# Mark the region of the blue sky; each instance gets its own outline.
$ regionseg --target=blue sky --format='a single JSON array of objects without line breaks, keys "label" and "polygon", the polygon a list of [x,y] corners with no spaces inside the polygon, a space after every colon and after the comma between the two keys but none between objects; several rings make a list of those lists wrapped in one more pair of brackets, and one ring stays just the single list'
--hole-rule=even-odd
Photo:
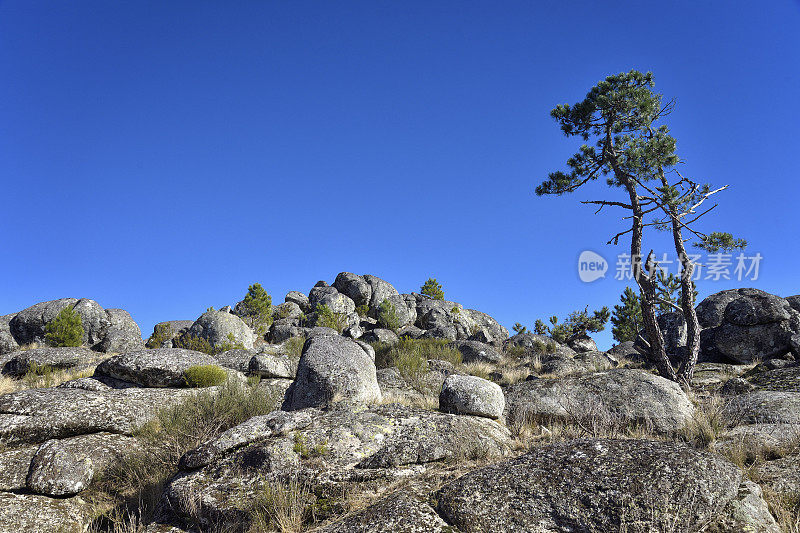
[{"label": "blue sky", "polygon": [[[565,198],[535,197],[532,189],[551,171],[561,168],[580,142],[563,137],[548,111],[557,104],[579,101],[600,78],[633,68],[654,71],[658,91],[678,101],[669,121],[687,175],[729,187],[702,228],[740,233],[764,257],[757,282],[699,281],[701,296],[745,284],[783,295],[800,293],[797,209],[800,142],[800,2],[608,2],[498,2],[452,1],[430,2],[49,2],[5,0],[0,3],[0,179],[2,194],[0,314],[17,311],[41,300],[84,296],[131,312],[147,336],[158,320],[197,318],[207,307],[236,303],[252,282],[260,281],[279,303],[288,290],[304,290],[345,270],[382,276],[403,292],[415,291],[429,275],[440,279],[448,298],[491,314],[508,327],[580,308],[615,304],[626,283],[609,278],[586,284],[577,279],[577,256],[589,248],[611,259],[623,249],[603,244],[623,225],[615,212],[597,215],[578,201],[603,194],[603,185]],[[644,244],[664,250],[668,242],[657,236]],[[612,343],[608,330],[596,336],[602,347]]]}]

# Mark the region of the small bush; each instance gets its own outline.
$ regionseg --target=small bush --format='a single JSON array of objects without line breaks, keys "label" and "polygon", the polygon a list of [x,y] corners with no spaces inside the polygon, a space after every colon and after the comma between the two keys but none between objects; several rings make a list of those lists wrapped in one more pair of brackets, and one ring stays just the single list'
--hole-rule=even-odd
[{"label": "small bush", "polygon": [[435,278],[429,278],[422,286],[420,290],[421,294],[426,295],[434,299],[440,300],[444,300],[444,293],[441,284],[439,284]]},{"label": "small bush", "polygon": [[201,352],[211,355],[214,355],[214,348],[207,339],[186,333],[174,339],[173,340],[173,347]]},{"label": "small bush", "polygon": [[369,312],[369,307],[366,303],[356,307],[356,311],[360,317],[364,318],[368,316]]},{"label": "small bush", "polygon": [[385,299],[379,306],[377,320],[380,327],[396,332],[398,331],[401,325],[395,306],[392,303]]},{"label": "small bush", "polygon": [[248,291],[242,302],[237,305],[234,311],[241,319],[259,335],[263,335],[272,323],[272,298],[263,288],[258,282],[248,287]]},{"label": "small bush", "polygon": [[316,326],[323,327],[327,327],[336,330],[340,335],[348,325],[347,315],[343,313],[333,312],[328,305],[318,304],[316,308],[316,312],[317,316],[316,321]]},{"label": "small bush", "polygon": [[150,349],[154,349],[162,347],[164,343],[172,339],[174,335],[174,330],[170,324],[157,324],[154,329],[154,331],[146,343],[146,347]]},{"label": "small bush", "polygon": [[305,524],[313,520],[313,495],[305,483],[293,477],[286,483],[274,481],[264,482],[263,486],[252,502],[249,514],[251,521],[250,533],[272,531],[277,531],[281,533],[295,533],[301,531]]},{"label": "small bush", "polygon": [[202,388],[219,385],[225,381],[227,377],[227,373],[224,369],[216,365],[197,365],[187,368],[184,372],[184,379],[188,387],[197,388]]},{"label": "small bush", "polygon": [[373,345],[376,352],[376,368],[396,367],[403,377],[410,381],[411,385],[419,389],[424,389],[426,385],[422,380],[423,375],[429,371],[428,360],[433,359],[447,361],[456,366],[460,365],[462,361],[462,355],[459,351],[449,347],[449,341],[440,339],[416,339],[402,338],[398,343],[391,345],[380,343]]},{"label": "small bush", "polygon": [[48,345],[56,347],[77,347],[82,345],[85,332],[80,315],[72,307],[66,307],[50,322],[45,327],[45,338]]},{"label": "small bush", "polygon": [[537,353],[542,354],[551,354],[556,352],[559,346],[553,341],[544,342],[537,339],[533,341],[533,348]]}]

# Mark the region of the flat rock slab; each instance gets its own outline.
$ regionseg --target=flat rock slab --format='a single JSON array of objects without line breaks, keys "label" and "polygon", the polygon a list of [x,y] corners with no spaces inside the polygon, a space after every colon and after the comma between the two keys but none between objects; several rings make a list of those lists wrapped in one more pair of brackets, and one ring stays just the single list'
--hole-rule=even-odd
[{"label": "flat rock slab", "polygon": [[800,393],[800,367],[791,367],[761,372],[749,378],[750,383],[763,390],[767,390]]},{"label": "flat rock slab", "polygon": [[27,477],[31,462],[39,447],[35,445],[6,450],[0,452],[0,491],[19,491],[25,489]]},{"label": "flat rock slab", "polygon": [[759,483],[769,487],[776,492],[781,493],[795,494],[800,493],[800,455],[792,455],[782,458],[765,462],[756,467],[755,474]]},{"label": "flat rock slab", "polygon": [[128,435],[155,416],[159,409],[173,405],[196,393],[199,389],[149,389],[133,388],[118,390],[114,389],[101,392],[75,388],[46,388],[25,390],[0,396],[0,444],[11,446],[43,442],[50,439],[104,432]]},{"label": "flat rock slab", "polygon": [[778,450],[784,450],[796,446],[800,439],[800,424],[780,424],[758,423],[737,426],[723,433],[712,445],[712,449],[720,453],[729,453],[751,455],[759,455],[761,451]]},{"label": "flat rock slab", "polygon": [[98,353],[82,347],[48,347],[14,352],[4,357],[6,361],[2,368],[2,373],[20,377],[25,374],[31,369],[37,367],[45,367],[58,370],[82,367],[87,367],[96,362],[106,358],[105,354]]},{"label": "flat rock slab", "polygon": [[[591,532],[628,531],[691,531],[721,515],[728,502],[737,496],[742,474],[735,465],[711,453],[697,451],[687,446],[668,442],[637,440],[597,440],[571,441],[543,447],[517,458],[473,471],[447,484],[434,495],[439,513],[449,524],[465,531],[489,531],[553,533],[571,531]],[[670,524],[678,527],[667,530]]]},{"label": "flat rock slab", "polygon": [[507,387],[504,391],[506,396],[506,418],[511,421],[523,421],[527,418],[542,421],[552,420],[571,421],[602,417],[610,423],[624,425],[633,423],[645,425],[659,433],[673,433],[684,427],[692,418],[694,407],[678,384],[642,370],[624,369],[615,369],[577,377],[532,380]]},{"label": "flat rock slab", "polygon": [[0,492],[0,531],[6,532],[33,533],[80,533],[85,532],[90,520],[91,510],[88,505],[78,498],[62,499],[51,498],[37,495]]},{"label": "flat rock slab", "polygon": [[219,365],[216,359],[210,355],[200,352],[189,350],[173,348],[160,348],[152,350],[144,350],[117,355],[105,361],[98,366],[95,373],[98,376],[107,376],[139,385],[145,387],[178,387],[185,386],[184,373],[190,367],[200,365]]},{"label": "flat rock slab", "polygon": [[782,392],[766,390],[759,391],[742,394],[733,397],[725,404],[725,412],[728,419],[739,424],[754,424],[758,423],[781,424],[800,424],[800,393],[794,392]]}]

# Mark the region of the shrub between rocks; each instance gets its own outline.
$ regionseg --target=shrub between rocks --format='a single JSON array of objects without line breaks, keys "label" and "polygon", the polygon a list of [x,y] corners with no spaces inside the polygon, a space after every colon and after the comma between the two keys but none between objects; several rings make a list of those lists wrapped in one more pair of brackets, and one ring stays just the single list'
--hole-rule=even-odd
[{"label": "shrub between rocks", "polygon": [[188,451],[216,437],[224,431],[253,417],[266,414],[278,408],[280,401],[278,396],[258,387],[230,380],[218,388],[205,390],[177,405],[160,411],[152,421],[146,424],[136,432],[135,436],[143,441],[143,446],[110,466],[85,495],[100,510],[106,509],[94,524],[146,523],[150,520],[166,483],[177,474],[179,459]]},{"label": "shrub between rocks", "polygon": [[45,327],[45,338],[48,345],[55,347],[77,347],[82,345],[85,332],[80,315],[71,307],[66,307],[49,323]]},{"label": "shrub between rocks", "polygon": [[188,368],[184,372],[184,378],[188,387],[198,388],[214,386],[222,383],[226,380],[227,374],[224,369],[216,365],[197,365]]}]

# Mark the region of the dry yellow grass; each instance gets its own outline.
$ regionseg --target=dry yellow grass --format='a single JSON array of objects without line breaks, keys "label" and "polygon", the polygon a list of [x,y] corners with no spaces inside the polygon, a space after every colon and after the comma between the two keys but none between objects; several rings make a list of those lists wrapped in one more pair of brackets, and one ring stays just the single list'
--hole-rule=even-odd
[{"label": "dry yellow grass", "polygon": [[18,382],[6,376],[0,376],[0,395],[9,393],[13,392],[17,390]]}]

